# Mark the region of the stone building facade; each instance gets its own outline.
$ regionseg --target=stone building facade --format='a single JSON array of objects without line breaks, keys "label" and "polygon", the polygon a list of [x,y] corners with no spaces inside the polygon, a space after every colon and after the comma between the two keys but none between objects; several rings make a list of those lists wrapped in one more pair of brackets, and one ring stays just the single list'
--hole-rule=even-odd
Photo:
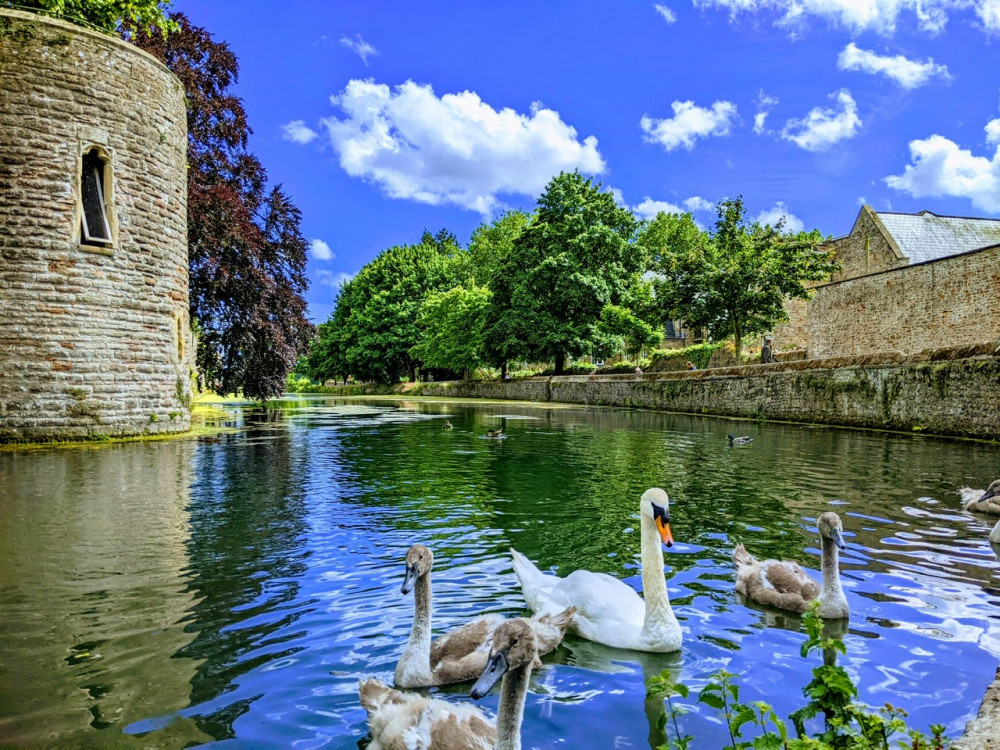
[{"label": "stone building facade", "polygon": [[191,339],[188,317],[188,266],[186,212],[186,105],[182,83],[159,61],[121,40],[42,16],[0,8],[0,441],[127,435],[183,431],[190,427]]},{"label": "stone building facade", "polygon": [[860,355],[888,351],[912,353],[931,348],[982,343],[1000,338],[1000,302],[995,293],[1000,277],[997,252],[1000,245],[1000,220],[936,215],[926,210],[915,214],[877,212],[867,205],[861,208],[850,234],[829,241],[842,268],[827,283],[817,285],[811,301],[789,300],[785,306],[790,320],[777,326],[773,335],[779,349],[806,349],[810,358]]}]

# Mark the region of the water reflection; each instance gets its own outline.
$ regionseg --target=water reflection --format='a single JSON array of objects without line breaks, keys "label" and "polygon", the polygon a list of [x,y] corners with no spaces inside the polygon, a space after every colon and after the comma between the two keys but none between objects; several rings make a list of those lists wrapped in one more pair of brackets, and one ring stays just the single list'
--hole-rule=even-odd
[{"label": "water reflection", "polygon": [[[97,745],[96,732],[116,735],[131,718],[185,706],[197,662],[175,657],[193,637],[179,624],[195,601],[183,582],[188,563],[185,542],[190,526],[188,510],[193,444],[181,442],[0,455],[0,484],[5,490],[0,509],[0,661],[4,666],[0,678],[0,744],[39,745],[58,740],[59,744]],[[211,739],[193,727],[180,725],[160,740],[170,745]]]},{"label": "water reflection", "polygon": [[[651,485],[670,492],[675,546],[666,552],[668,591],[686,637],[679,655],[634,654],[570,637],[534,676],[525,716],[526,747],[651,747],[663,741],[656,726],[663,707],[645,699],[645,680],[667,668],[695,691],[721,666],[741,675],[744,700],[767,700],[783,715],[794,709],[819,655],[803,660],[801,619],[741,601],[733,591],[731,549],[741,540],[756,557],[795,559],[818,576],[817,515],[830,508],[843,517],[848,548],[840,557],[852,616],[841,663],[860,684],[863,701],[905,705],[917,727],[940,721],[955,735],[975,710],[1000,656],[1000,565],[986,540],[990,526],[961,510],[954,489],[998,474],[995,448],[972,443],[617,410],[407,401],[346,402],[299,396],[238,415],[248,429],[212,442],[178,442],[0,455],[0,484],[11,497],[0,505],[0,603],[10,615],[0,626],[0,659],[19,668],[0,677],[0,741],[29,744],[176,746],[229,738],[250,746],[355,747],[367,732],[356,690],[361,675],[389,679],[412,622],[412,598],[399,594],[405,550],[417,540],[435,549],[434,623],[442,631],[484,612],[525,613],[506,549],[512,545],[561,576],[581,567],[614,575],[640,589],[637,498]],[[694,703],[683,727],[705,746],[724,745],[721,728]],[[724,436],[735,431],[755,437],[751,447],[730,449]],[[429,691],[465,701],[468,685]],[[483,440],[486,430],[505,423],[507,440]]]}]

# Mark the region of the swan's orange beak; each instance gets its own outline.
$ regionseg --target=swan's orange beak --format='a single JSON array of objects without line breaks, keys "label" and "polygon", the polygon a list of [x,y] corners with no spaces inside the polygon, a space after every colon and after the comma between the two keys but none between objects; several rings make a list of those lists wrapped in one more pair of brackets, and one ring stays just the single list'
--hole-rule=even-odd
[{"label": "swan's orange beak", "polygon": [[664,522],[661,517],[657,517],[655,521],[657,529],[661,537],[662,542],[669,547],[673,545],[673,539],[671,530],[668,522]]}]

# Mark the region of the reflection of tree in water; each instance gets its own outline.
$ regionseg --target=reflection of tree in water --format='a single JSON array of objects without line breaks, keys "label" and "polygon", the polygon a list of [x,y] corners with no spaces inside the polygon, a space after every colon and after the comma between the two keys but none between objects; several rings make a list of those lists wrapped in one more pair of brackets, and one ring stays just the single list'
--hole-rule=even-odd
[{"label": "reflection of tree in water", "polygon": [[[307,570],[302,538],[306,530],[301,465],[291,456],[289,435],[275,432],[273,439],[261,439],[252,433],[221,446],[202,446],[195,458],[194,483],[191,490],[189,555],[191,579],[189,589],[199,600],[190,610],[188,630],[198,633],[192,642],[175,656],[201,661],[191,684],[191,705],[201,705],[235,689],[239,678],[267,661],[279,660],[301,649],[294,647],[275,652],[276,640],[267,641],[268,654],[250,657],[268,638],[298,618],[302,612],[281,613],[282,606],[295,600],[300,588],[296,579]],[[242,697],[208,714],[194,717],[200,729],[216,739],[235,737],[234,721],[249,710],[254,697]]]}]

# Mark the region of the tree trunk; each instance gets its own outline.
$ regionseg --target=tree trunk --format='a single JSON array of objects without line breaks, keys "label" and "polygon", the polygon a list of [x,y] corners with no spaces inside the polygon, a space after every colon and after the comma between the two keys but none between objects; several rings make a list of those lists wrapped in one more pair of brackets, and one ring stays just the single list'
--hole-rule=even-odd
[{"label": "tree trunk", "polygon": [[507,375],[508,369],[508,364],[507,360],[504,360],[501,365],[500,372],[500,379],[505,380]]},{"label": "tree trunk", "polygon": [[416,369],[415,364],[411,363],[409,366],[409,382],[416,382]]},{"label": "tree trunk", "polygon": [[742,337],[739,323],[734,317],[733,322],[734,344],[735,354],[737,361],[737,365],[741,364]]},{"label": "tree trunk", "polygon": [[562,375],[564,370],[565,362],[565,354],[560,352],[555,355],[555,362],[554,375]]}]

